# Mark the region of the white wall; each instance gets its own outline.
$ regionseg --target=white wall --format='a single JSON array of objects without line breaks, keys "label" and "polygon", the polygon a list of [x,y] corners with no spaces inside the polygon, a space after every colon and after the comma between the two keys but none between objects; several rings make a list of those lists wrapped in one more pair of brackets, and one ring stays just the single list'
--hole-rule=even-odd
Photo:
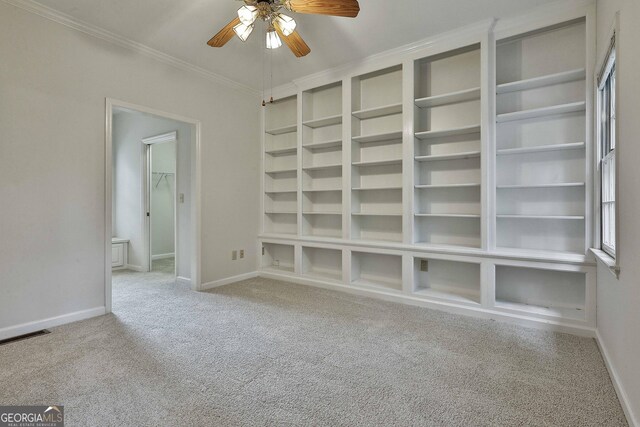
[{"label": "white wall", "polygon": [[[104,285],[105,257],[105,98],[109,97],[200,120],[202,124],[202,281],[208,282],[255,270],[259,195],[259,98],[120,46],[112,44],[0,1],[0,182],[0,335],[11,333],[13,327],[95,308],[95,312],[105,306]],[[230,250],[244,248],[246,259],[231,262]]]},{"label": "white wall", "polygon": [[[114,208],[113,221],[113,236],[129,239],[129,265],[135,269],[144,267],[144,247],[142,215],[144,207],[142,201],[142,160],[145,152],[141,139],[177,130],[178,146],[177,160],[180,164],[178,182],[178,192],[185,194],[185,202],[178,206],[179,256],[178,276],[190,278],[190,259],[191,245],[189,237],[191,232],[190,186],[191,180],[191,145],[195,143],[193,139],[192,125],[167,119],[124,110],[114,114],[113,125],[113,204]],[[156,213],[152,218],[152,233],[162,230],[158,235],[152,236],[152,254],[163,254],[173,252],[173,195],[168,192],[167,180],[163,180],[157,188],[153,187],[156,197],[152,199],[160,205],[171,205],[162,209],[153,209]],[[159,170],[171,169],[175,171],[174,144],[159,144],[166,147],[171,154],[167,166],[157,165]],[[153,167],[158,159],[158,148],[154,148]],[[172,189],[174,178],[170,178]]]},{"label": "white wall", "polygon": [[640,253],[640,223],[637,216],[640,211],[640,174],[637,169],[640,158],[640,98],[640,49],[638,43],[640,39],[640,2],[636,0],[598,0],[597,8],[598,51],[600,56],[609,43],[608,33],[613,23],[615,11],[620,11],[620,31],[618,42],[617,82],[620,96],[618,113],[619,132],[617,145],[621,151],[618,156],[620,201],[618,205],[620,218],[620,239],[618,243],[621,271],[618,281],[602,264],[598,264],[598,321],[598,332],[628,404],[636,425],[640,425],[640,334],[637,330],[640,326],[640,264],[638,260]]},{"label": "white wall", "polygon": [[[175,255],[175,205],[176,199],[175,187],[176,179],[175,175],[176,153],[176,142],[151,145],[151,170],[155,173],[152,177],[151,190],[151,253],[153,257],[161,256],[165,257]],[[190,229],[180,230],[180,239],[188,237]],[[183,274],[179,276],[188,277]]]}]

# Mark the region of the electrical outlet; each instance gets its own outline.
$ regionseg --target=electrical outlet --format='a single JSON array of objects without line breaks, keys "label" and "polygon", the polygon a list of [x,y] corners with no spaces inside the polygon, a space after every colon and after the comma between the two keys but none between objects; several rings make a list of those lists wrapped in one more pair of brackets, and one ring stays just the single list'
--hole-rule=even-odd
[{"label": "electrical outlet", "polygon": [[242,248],[239,252],[239,258],[242,259],[244,258],[245,254],[244,248],[243,250]]},{"label": "electrical outlet", "polygon": [[422,259],[420,262],[420,271],[426,272],[427,270],[428,272],[428,260]]},{"label": "electrical outlet", "polygon": [[279,267],[280,265],[280,261],[276,259],[277,260],[273,260],[273,267]]},{"label": "electrical outlet", "polygon": [[232,260],[237,260],[238,257],[237,250],[233,250],[232,253]]}]

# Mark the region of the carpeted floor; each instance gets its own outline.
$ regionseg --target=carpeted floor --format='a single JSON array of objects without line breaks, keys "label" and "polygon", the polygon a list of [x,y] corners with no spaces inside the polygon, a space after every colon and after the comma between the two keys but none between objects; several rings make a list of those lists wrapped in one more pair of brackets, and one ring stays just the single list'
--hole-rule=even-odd
[{"label": "carpeted floor", "polygon": [[594,340],[550,333],[353,296],[346,294],[261,279],[245,281],[200,294],[174,283],[170,275],[158,269],[150,274],[124,272],[114,273],[114,314],[55,328],[51,334],[0,346],[0,404],[64,404],[68,426],[112,425],[117,426],[237,426],[241,425],[390,426],[624,426],[626,422]]}]

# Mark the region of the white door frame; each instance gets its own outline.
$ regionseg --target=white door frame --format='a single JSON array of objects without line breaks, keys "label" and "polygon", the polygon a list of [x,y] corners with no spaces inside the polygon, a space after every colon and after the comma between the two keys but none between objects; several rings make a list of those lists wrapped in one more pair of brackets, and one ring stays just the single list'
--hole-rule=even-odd
[{"label": "white door frame", "polygon": [[178,163],[177,150],[178,138],[177,131],[167,133],[142,139],[144,150],[142,156],[142,174],[141,178],[142,186],[142,208],[143,240],[145,247],[145,256],[143,268],[147,272],[151,271],[153,258],[152,247],[151,219],[148,213],[151,213],[152,193],[153,178],[152,177],[152,152],[151,147],[156,144],[169,143],[174,143],[175,154],[174,159],[175,163],[174,188],[174,252],[175,267],[174,272],[177,277],[178,255],[178,212],[177,208],[178,204]]},{"label": "white door frame", "polygon": [[112,210],[112,189],[113,139],[112,126],[114,108],[124,108],[194,125],[195,129],[194,144],[191,144],[191,188],[192,192],[191,201],[191,275],[190,280],[192,290],[199,290],[201,286],[201,156],[201,122],[197,120],[110,98],[106,98],[105,119],[105,233],[104,249],[105,249],[104,265],[105,287],[105,306],[107,314],[112,310],[112,272],[111,268]]}]

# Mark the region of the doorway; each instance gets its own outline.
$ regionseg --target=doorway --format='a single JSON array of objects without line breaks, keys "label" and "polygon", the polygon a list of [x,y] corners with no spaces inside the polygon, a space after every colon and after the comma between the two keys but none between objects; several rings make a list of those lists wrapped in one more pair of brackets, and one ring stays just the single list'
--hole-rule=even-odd
[{"label": "doorway", "polygon": [[113,278],[150,284],[159,283],[187,285],[196,290],[200,287],[200,155],[200,125],[198,121],[135,105],[107,99],[106,128],[105,202],[106,206],[105,255],[105,306],[111,311]]}]

